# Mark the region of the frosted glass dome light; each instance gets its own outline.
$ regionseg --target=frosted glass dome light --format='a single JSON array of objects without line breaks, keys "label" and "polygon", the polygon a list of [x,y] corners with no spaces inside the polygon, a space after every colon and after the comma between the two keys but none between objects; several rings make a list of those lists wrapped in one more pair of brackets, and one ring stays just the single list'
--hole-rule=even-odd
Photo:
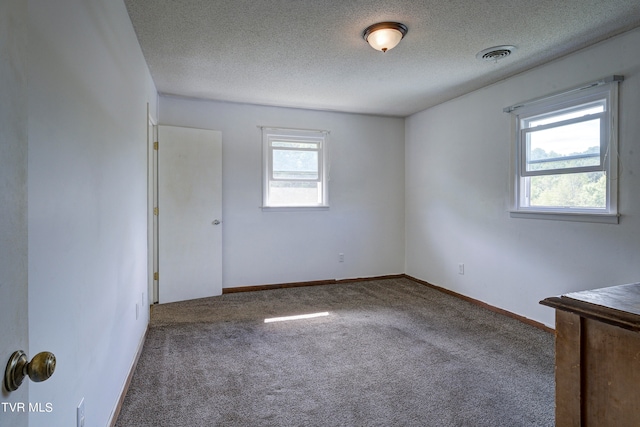
[{"label": "frosted glass dome light", "polygon": [[371,47],[379,51],[385,52],[397,46],[402,39],[407,34],[408,29],[404,24],[393,22],[381,22],[370,26],[363,32],[363,38],[369,43]]}]

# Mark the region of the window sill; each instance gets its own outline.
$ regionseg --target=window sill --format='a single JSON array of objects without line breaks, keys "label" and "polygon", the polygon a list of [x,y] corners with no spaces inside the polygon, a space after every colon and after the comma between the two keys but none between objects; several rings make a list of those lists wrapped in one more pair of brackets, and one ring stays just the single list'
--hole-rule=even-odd
[{"label": "window sill", "polygon": [[324,211],[329,210],[329,205],[323,205],[321,206],[261,206],[262,211],[270,212],[274,212],[299,211]]},{"label": "window sill", "polygon": [[583,222],[619,224],[619,214],[580,213],[570,212],[556,212],[534,211],[510,211],[510,218],[522,218],[548,220]]}]

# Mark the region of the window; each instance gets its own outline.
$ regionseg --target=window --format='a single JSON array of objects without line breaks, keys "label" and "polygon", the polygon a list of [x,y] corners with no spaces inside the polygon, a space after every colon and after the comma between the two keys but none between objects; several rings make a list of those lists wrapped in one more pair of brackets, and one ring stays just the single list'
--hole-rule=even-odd
[{"label": "window", "polygon": [[620,76],[613,78],[561,94],[537,100],[504,110],[515,113],[516,126],[514,166],[513,217],[525,217],[618,223],[617,200],[617,146],[616,135],[617,113],[617,83]]},{"label": "window", "polygon": [[327,131],[322,131],[263,128],[263,208],[320,207],[328,207],[327,192]]}]

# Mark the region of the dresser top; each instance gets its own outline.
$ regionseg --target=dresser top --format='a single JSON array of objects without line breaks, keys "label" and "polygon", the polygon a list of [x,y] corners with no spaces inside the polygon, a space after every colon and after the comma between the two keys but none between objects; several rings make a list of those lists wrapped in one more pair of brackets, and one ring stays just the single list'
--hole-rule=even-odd
[{"label": "dresser top", "polygon": [[539,303],[560,310],[571,312],[581,316],[601,321],[628,329],[640,331],[640,283],[634,283],[598,289],[568,293],[558,297],[549,297]]}]

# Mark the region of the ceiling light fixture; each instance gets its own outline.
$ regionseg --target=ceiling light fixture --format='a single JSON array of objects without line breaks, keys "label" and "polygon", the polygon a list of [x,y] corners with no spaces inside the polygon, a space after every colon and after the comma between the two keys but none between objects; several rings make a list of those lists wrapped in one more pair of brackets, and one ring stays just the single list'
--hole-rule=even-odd
[{"label": "ceiling light fixture", "polygon": [[403,38],[407,34],[408,28],[403,24],[395,22],[382,22],[371,25],[363,31],[363,37],[369,44],[373,48],[379,51],[385,52],[395,47]]}]

